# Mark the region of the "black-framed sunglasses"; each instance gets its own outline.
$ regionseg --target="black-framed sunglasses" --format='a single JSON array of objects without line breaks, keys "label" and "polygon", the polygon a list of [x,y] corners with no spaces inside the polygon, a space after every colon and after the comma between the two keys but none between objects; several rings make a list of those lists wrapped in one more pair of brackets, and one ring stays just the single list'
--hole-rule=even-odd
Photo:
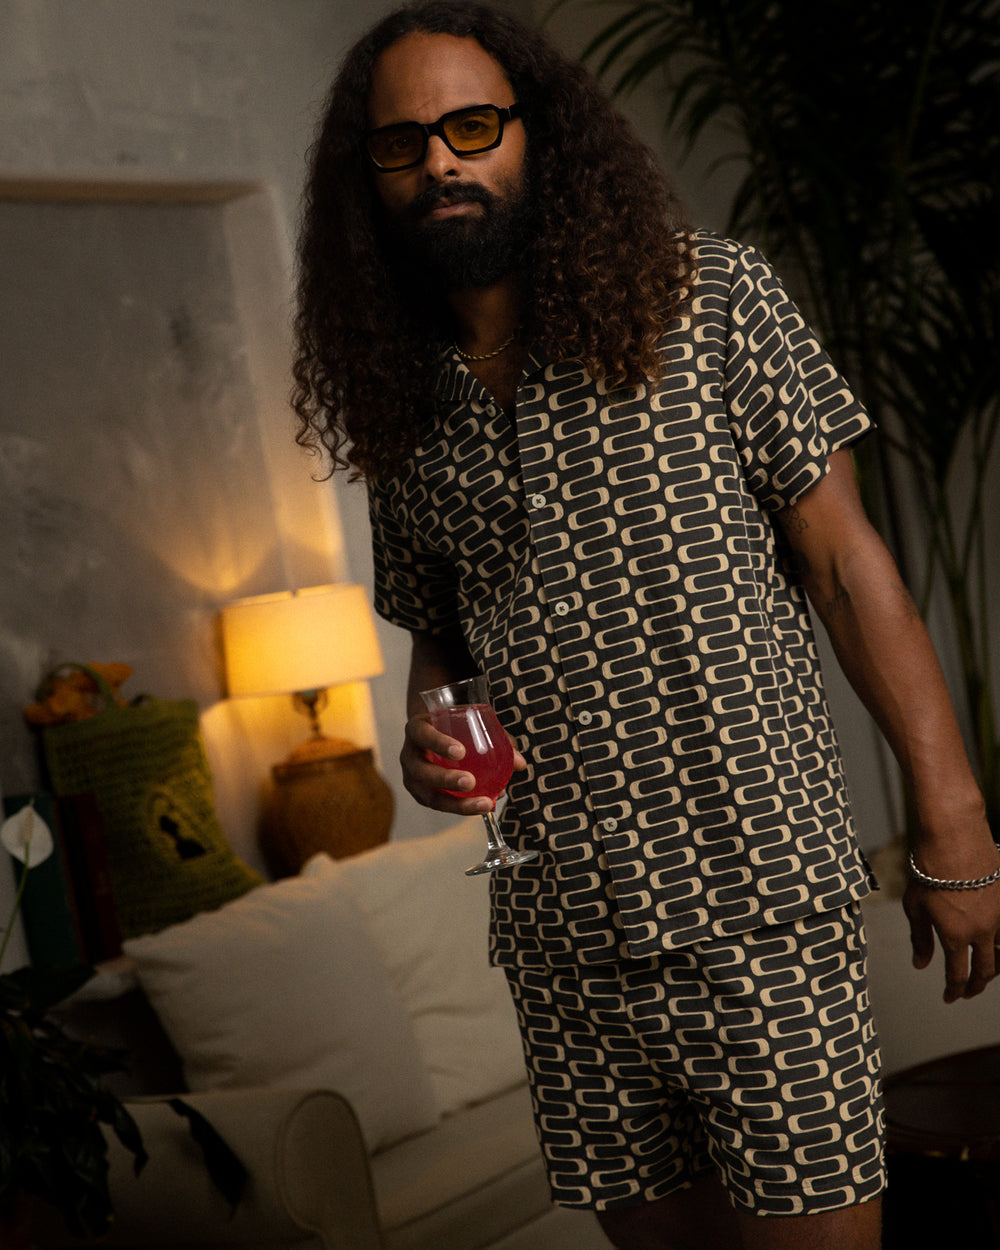
[{"label": "black-framed sunglasses", "polygon": [[521,111],[518,103],[509,106],[479,105],[448,112],[431,125],[412,121],[382,127],[369,131],[366,136],[366,150],[371,161],[379,170],[394,171],[408,169],[423,162],[431,135],[439,137],[455,155],[463,156],[479,154],[497,148],[502,141],[505,122],[518,117]]}]

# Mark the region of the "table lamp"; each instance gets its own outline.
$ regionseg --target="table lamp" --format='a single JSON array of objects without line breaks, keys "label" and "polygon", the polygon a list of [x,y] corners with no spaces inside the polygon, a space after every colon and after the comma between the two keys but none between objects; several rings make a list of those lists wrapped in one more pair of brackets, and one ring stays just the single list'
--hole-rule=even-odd
[{"label": "table lamp", "polygon": [[320,716],[329,688],[365,680],[385,671],[368,598],[360,585],[323,586],[238,600],[222,607],[221,618],[228,691],[232,697],[290,694],[296,706],[310,718],[311,736],[271,770],[275,788],[262,829],[262,847],[276,876],[295,874],[312,854],[322,850],[336,857],[353,854],[387,840],[394,808],[392,792],[375,767],[372,751],[343,738],[328,738],[321,733]]}]

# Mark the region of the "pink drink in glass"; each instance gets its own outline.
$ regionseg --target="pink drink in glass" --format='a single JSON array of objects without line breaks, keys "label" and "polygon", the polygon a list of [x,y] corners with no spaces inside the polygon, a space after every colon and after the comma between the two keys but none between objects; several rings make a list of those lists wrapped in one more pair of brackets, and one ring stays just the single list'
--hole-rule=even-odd
[{"label": "pink drink in glass", "polygon": [[[473,775],[475,784],[471,792],[449,792],[460,798],[483,797],[495,801],[503,791],[513,772],[513,747],[489,703],[486,677],[479,675],[419,693],[432,724],[444,734],[462,743],[466,751],[464,758],[457,761],[429,753],[433,761],[447,768],[467,771]],[[538,859],[539,850],[520,850],[510,847],[504,839],[492,810],[481,813],[487,832],[487,853],[485,859],[464,871],[470,876],[513,867]]]},{"label": "pink drink in glass", "polygon": [[465,756],[457,761],[432,753],[433,761],[446,767],[472,773],[476,783],[471,791],[445,791],[462,798],[486,797],[494,801],[503,792],[513,772],[513,748],[492,707],[488,703],[455,707],[432,713],[430,719],[436,729],[461,743],[465,748]]}]

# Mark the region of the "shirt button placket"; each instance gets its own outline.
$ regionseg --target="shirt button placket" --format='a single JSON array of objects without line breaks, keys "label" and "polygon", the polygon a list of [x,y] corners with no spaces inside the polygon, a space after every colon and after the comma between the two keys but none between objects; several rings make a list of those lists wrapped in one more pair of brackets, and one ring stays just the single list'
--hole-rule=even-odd
[{"label": "shirt button placket", "polygon": [[[528,507],[533,513],[549,507],[549,502],[547,495],[543,491],[533,490],[526,484],[525,500]],[[574,609],[571,599],[555,599],[550,601],[550,610],[555,617],[563,619],[568,618]],[[582,708],[579,712],[570,711],[579,728],[587,728],[595,722],[594,713]],[[619,828],[617,819],[608,817],[599,821],[599,828],[606,833],[613,833]],[[542,518],[532,518],[531,524],[536,526]]]}]

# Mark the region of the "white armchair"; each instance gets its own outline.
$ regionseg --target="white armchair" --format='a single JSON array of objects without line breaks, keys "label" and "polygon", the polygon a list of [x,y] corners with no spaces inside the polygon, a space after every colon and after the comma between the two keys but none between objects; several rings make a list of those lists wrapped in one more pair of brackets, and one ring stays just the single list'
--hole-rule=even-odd
[{"label": "white armchair", "polygon": [[[487,965],[487,884],[464,877],[462,869],[481,855],[482,827],[477,818],[437,837],[395,841],[344,861],[317,855],[298,877],[264,885],[217,910],[125,944],[132,970],[183,1064],[184,1100],[202,1114],[239,1156],[251,1174],[248,1192],[233,1214],[213,1186],[187,1124],[160,1096],[130,1101],[151,1161],[136,1179],[130,1153],[110,1142],[111,1184],[117,1220],[106,1245],[144,1250],[160,1247],[355,1250],[608,1250],[593,1215],[553,1209],[535,1134],[514,1012],[502,972]],[[40,1250],[79,1244],[46,1219],[34,1238]]]}]

